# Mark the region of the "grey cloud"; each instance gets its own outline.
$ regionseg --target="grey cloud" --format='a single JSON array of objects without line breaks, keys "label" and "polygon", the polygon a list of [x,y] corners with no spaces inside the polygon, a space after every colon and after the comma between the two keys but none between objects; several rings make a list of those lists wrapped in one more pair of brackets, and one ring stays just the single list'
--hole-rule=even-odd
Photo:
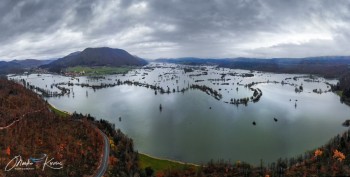
[{"label": "grey cloud", "polygon": [[134,54],[147,58],[192,56],[205,57],[278,57],[285,56],[300,57],[319,54],[313,51],[321,51],[319,55],[344,55],[349,54],[346,47],[349,43],[350,17],[350,2],[345,0],[336,1],[320,0],[215,0],[151,0],[147,1],[135,0],[113,0],[105,1],[83,0],[72,1],[66,0],[59,1],[53,0],[5,0],[0,2],[0,58],[8,59],[21,58],[41,58],[62,56],[71,52],[89,47],[107,46],[123,48]]},{"label": "grey cloud", "polygon": [[[51,1],[53,2],[45,1],[40,1],[35,2],[29,1],[15,1],[18,3],[13,3],[5,4],[8,6],[2,6],[1,12],[3,13],[1,17],[1,31],[0,35],[1,39],[7,38],[11,38],[25,33],[39,33],[44,32],[48,30],[52,27],[54,27],[55,23],[61,18],[62,10],[66,5],[62,3],[56,3],[59,1]],[[52,8],[53,5],[56,8]]]}]

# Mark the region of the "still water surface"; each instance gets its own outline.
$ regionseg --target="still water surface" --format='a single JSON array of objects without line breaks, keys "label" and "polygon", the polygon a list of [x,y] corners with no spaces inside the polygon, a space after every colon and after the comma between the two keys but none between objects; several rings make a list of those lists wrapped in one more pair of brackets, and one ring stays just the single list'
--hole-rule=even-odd
[{"label": "still water surface", "polygon": [[[105,119],[113,123],[133,140],[137,151],[159,157],[194,163],[204,163],[210,160],[229,160],[233,162],[238,160],[256,164],[262,159],[266,162],[272,162],[279,158],[293,157],[327,143],[329,139],[346,130],[341,124],[346,119],[350,118],[350,108],[340,102],[339,97],[331,92],[319,94],[312,92],[313,89],[329,90],[325,82],[335,84],[337,80],[326,80],[322,78],[314,78],[314,82],[307,82],[307,78],[286,79],[305,75],[278,74],[253,72],[255,77],[225,76],[225,81],[214,81],[209,79],[220,79],[223,73],[251,73],[250,71],[240,70],[218,69],[211,67],[198,68],[189,73],[183,73],[183,66],[151,64],[150,68],[136,69],[125,75],[111,75],[101,79],[94,80],[87,77],[79,77],[79,80],[57,75],[44,75],[14,76],[15,79],[24,79],[32,84],[42,88],[57,91],[55,87],[51,89],[50,84],[64,82],[97,84],[104,83],[114,83],[116,79],[125,80],[132,80],[161,86],[165,89],[182,89],[193,83],[207,86],[220,91],[223,96],[222,100],[217,100],[203,92],[199,90],[189,90],[183,93],[179,92],[167,94],[155,94],[153,90],[142,87],[123,85],[95,90],[85,87],[64,85],[73,91],[69,96],[47,98],[48,102],[60,109],[70,112],[90,113],[93,117]],[[253,86],[253,88],[260,88],[263,94],[257,103],[249,102],[247,106],[227,104],[231,98],[249,97],[254,93],[243,85],[253,82],[275,81],[279,83],[263,83]],[[303,86],[303,92],[295,93],[295,87]],[[209,75],[189,76],[205,72]],[[164,109],[159,110],[160,103]],[[229,83],[229,85],[221,85],[221,83]],[[289,83],[282,85],[282,81]],[[196,83],[195,80],[203,80]],[[251,124],[255,121],[256,125]]]}]

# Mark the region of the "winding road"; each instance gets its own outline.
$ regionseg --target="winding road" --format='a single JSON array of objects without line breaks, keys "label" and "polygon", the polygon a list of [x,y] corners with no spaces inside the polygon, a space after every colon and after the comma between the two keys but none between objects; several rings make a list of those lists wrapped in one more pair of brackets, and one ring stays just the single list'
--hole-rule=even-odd
[{"label": "winding road", "polygon": [[[104,144],[103,153],[101,163],[96,172],[95,177],[102,177],[105,173],[108,167],[108,163],[110,150],[110,146],[109,139],[106,134],[101,131],[100,129],[93,125],[96,128],[103,138]],[[26,113],[21,116],[17,119],[13,121],[13,122],[6,126],[0,127],[0,131],[1,130],[7,129],[11,127],[17,122],[21,121],[26,115],[39,112],[46,108],[44,108],[42,109]]]},{"label": "winding road", "polygon": [[110,148],[109,140],[106,134],[104,134],[101,130],[96,127],[96,128],[102,136],[104,140],[104,148],[103,152],[102,161],[99,167],[95,176],[96,177],[102,177],[105,173],[108,167],[108,162],[109,158]]}]

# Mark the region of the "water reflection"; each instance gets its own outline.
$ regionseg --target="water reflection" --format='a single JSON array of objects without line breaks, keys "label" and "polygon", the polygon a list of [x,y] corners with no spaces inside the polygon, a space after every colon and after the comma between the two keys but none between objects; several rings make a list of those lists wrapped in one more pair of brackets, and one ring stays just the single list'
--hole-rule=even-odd
[{"label": "water reflection", "polygon": [[[197,69],[190,73],[184,73],[182,68],[175,65],[167,65],[162,68],[146,69],[138,69],[130,72],[124,76],[118,75],[107,76],[102,79],[94,80],[87,77],[79,77],[79,82],[70,78],[56,75],[43,75],[15,76],[16,79],[24,79],[31,84],[44,88],[50,89],[50,84],[64,82],[97,84],[106,83],[114,83],[116,79],[136,81],[144,83],[155,84],[168,89],[186,88],[191,83],[201,83],[221,92],[223,98],[219,101],[199,90],[189,90],[183,93],[179,92],[155,95],[154,90],[141,87],[124,85],[96,90],[75,85],[67,86],[75,94],[68,96],[48,98],[49,102],[60,109],[73,112],[89,113],[95,117],[109,120],[134,140],[136,149],[141,152],[165,158],[197,163],[206,162],[212,159],[217,160],[221,159],[235,161],[240,160],[258,164],[262,158],[266,162],[271,162],[279,158],[295,156],[324,144],[332,137],[346,130],[341,124],[350,114],[350,110],[347,106],[340,103],[339,97],[331,92],[319,94],[312,92],[316,88],[325,91],[330,90],[325,82],[336,84],[337,80],[326,80],[322,78],[317,78],[317,82],[308,82],[299,75],[264,73],[253,72],[254,77],[246,77],[225,75],[225,81],[214,81],[209,79],[220,79],[223,73],[252,73],[248,71],[242,70],[217,69],[213,67],[207,67],[203,70]],[[257,103],[250,102],[247,106],[226,104],[233,98],[242,98],[252,96],[253,92],[244,86],[253,82],[275,81],[279,83],[262,83],[252,87],[261,89],[263,95]],[[303,85],[303,92],[295,93],[295,87]],[[207,71],[208,75],[189,76],[203,73]],[[158,111],[161,103],[163,111]],[[290,84],[281,84],[283,81]],[[224,82],[229,85],[220,85]],[[123,118],[119,122],[119,117]],[[195,80],[204,80],[199,82]],[[255,127],[252,122],[256,123]]]}]

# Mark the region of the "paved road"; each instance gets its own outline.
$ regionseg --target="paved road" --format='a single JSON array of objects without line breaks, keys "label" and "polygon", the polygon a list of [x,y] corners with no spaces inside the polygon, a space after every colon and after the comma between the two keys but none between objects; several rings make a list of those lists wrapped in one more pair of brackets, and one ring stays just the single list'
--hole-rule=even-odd
[{"label": "paved road", "polygon": [[[105,134],[99,129],[93,125],[99,132],[102,136],[104,140],[104,147],[102,159],[101,163],[95,176],[98,177],[102,177],[105,173],[108,167],[108,163],[110,150],[110,145],[109,140],[106,134]],[[16,120],[14,121],[10,124],[6,126],[2,127],[0,127],[0,130],[7,129],[14,125],[15,123],[20,121],[28,114],[30,114],[38,112],[44,110],[42,109],[26,113],[21,116]]]},{"label": "paved road", "polygon": [[96,177],[102,177],[105,173],[108,167],[108,162],[109,158],[110,148],[109,140],[106,134],[104,134],[101,130],[97,128],[100,133],[103,137],[104,141],[104,150],[103,154],[102,161],[97,172]]}]

